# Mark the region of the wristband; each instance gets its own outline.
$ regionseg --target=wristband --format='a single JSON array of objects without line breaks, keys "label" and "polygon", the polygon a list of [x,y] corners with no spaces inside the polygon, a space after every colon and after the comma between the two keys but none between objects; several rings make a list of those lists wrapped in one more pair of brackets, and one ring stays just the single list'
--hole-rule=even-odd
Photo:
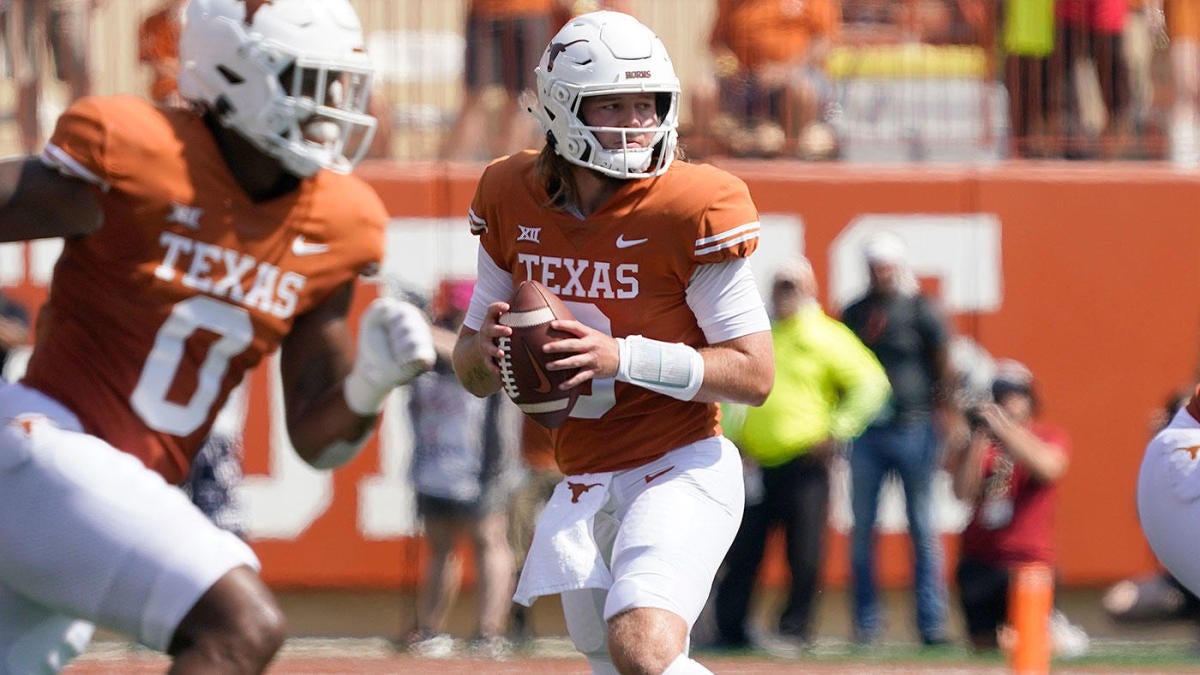
[{"label": "wristband", "polygon": [[617,339],[619,359],[616,380],[636,385],[661,394],[685,401],[692,401],[702,385],[704,370],[704,361],[699,351],[683,343],[670,343],[646,338],[638,334]]}]

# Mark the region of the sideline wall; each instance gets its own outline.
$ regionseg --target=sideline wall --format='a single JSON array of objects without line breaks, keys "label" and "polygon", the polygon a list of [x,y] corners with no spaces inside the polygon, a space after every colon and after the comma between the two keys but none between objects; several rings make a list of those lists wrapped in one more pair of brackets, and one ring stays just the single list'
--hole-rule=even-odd
[{"label": "sideline wall", "polygon": [[[923,284],[948,299],[957,330],[994,354],[1027,362],[1039,379],[1044,419],[1065,427],[1073,439],[1071,469],[1060,490],[1057,532],[1064,584],[1095,585],[1154,568],[1154,560],[1138,530],[1133,488],[1151,414],[1170,390],[1190,382],[1197,372],[1200,340],[1200,230],[1193,215],[1200,200],[1200,177],[1157,166],[1086,166],[1055,164],[1017,164],[988,168],[899,167],[886,169],[792,163],[727,162],[724,166],[747,181],[762,214],[777,225],[763,236],[766,261],[805,251],[814,264],[827,308],[836,307],[864,279],[856,244],[874,229],[893,228],[909,239]],[[277,587],[388,587],[415,583],[422,554],[407,484],[407,449],[399,441],[372,442],[354,462],[332,476],[309,471],[295,460],[274,419],[278,385],[269,368],[252,374],[247,435],[248,502],[263,525],[252,524],[267,580]],[[359,172],[376,187],[401,229],[425,221],[460,235],[480,165],[364,165]],[[0,250],[0,285],[34,307],[45,298],[43,252]],[[908,584],[908,539],[889,531],[880,537],[880,571],[887,585]],[[826,575],[831,584],[844,585],[849,569],[845,516],[835,507]],[[941,519],[951,565],[962,515],[946,502]],[[383,422],[387,439],[408,433],[401,400],[393,402]],[[777,546],[765,574],[775,584],[785,579]],[[474,258],[454,237],[456,266]],[[366,287],[356,300],[359,310],[375,291]]]}]

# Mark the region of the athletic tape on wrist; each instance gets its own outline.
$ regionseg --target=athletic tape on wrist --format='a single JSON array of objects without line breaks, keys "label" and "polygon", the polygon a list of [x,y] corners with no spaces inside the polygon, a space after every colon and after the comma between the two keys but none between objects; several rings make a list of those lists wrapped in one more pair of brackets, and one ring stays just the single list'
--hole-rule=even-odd
[{"label": "athletic tape on wrist", "polygon": [[630,383],[680,400],[691,401],[702,386],[704,372],[704,359],[696,349],[681,343],[671,343],[645,338],[639,335],[633,335],[625,338],[617,338],[619,358],[617,381]]}]

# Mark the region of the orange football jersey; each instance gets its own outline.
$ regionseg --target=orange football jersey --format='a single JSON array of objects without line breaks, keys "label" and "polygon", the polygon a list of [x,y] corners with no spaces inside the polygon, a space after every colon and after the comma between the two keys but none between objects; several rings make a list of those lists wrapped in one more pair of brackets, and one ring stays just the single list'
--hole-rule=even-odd
[{"label": "orange football jersey", "polygon": [[35,349],[24,382],[61,401],[78,416],[87,431],[134,455],[171,482],[180,483],[221,405],[246,372],[279,346],[294,320],[360,273],[377,267],[381,260],[386,213],[377,195],[359,178],[322,171],[289,194],[262,202],[252,202],[230,173],[201,117],[191,112],[160,109],[137,97],[82,98],[61,116],[43,159],[94,184],[105,219],[93,235],[68,240],[54,271],[49,297],[39,316]]},{"label": "orange football jersey", "polygon": [[[514,285],[529,278],[542,282],[566,303],[578,321],[617,337],[638,334],[654,339],[700,347],[707,343],[685,298],[686,287],[698,265],[749,256],[756,248],[759,230],[758,213],[742,180],[711,166],[677,162],[659,178],[624,181],[612,200],[585,219],[543,207],[549,199],[535,172],[536,152],[528,151],[490,164],[481,178],[472,204],[471,225],[493,262],[513,275]],[[553,433],[557,463],[566,474],[614,470],[640,465],[682,445],[720,433],[717,405],[679,400],[609,379],[593,381],[589,392],[580,397],[568,422]]]}]

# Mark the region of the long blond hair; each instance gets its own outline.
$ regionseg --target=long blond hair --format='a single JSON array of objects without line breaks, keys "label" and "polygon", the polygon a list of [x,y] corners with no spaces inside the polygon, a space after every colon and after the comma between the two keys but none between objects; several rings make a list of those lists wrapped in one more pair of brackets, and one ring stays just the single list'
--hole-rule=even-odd
[{"label": "long blond hair", "polygon": [[[554,149],[554,142],[547,133],[547,140],[539,152],[536,162],[535,170],[548,196],[545,206],[558,210],[568,210],[572,207],[580,207],[579,190],[574,171],[576,165],[559,155]],[[673,161],[687,161],[686,155],[680,145],[676,143]],[[619,178],[610,178],[614,181],[624,180]]]}]

